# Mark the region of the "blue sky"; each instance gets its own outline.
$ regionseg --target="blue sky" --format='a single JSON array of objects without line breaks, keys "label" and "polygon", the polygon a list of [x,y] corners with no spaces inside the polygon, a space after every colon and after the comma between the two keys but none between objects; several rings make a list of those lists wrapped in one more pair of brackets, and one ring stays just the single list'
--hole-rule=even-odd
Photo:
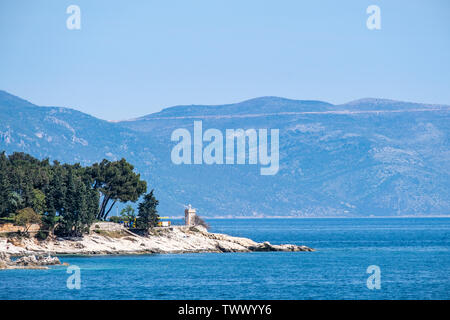
[{"label": "blue sky", "polygon": [[[364,97],[377,97],[422,102],[450,104],[450,0],[344,1],[298,1],[226,0],[158,1],[48,0],[44,1],[0,0],[0,88],[40,105],[52,105],[71,107],[103,119],[116,120],[145,115],[177,104],[224,104],[261,96],[273,95],[296,99],[315,99],[338,104]],[[81,30],[67,30],[66,25],[66,8],[73,3],[81,8]],[[381,8],[381,30],[368,30],[366,8],[373,3]]]}]

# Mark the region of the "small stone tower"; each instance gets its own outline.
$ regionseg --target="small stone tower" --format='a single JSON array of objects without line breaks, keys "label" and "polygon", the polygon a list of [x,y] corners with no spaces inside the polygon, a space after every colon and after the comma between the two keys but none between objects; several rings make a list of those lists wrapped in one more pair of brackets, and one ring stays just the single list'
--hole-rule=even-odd
[{"label": "small stone tower", "polygon": [[196,210],[189,204],[187,208],[185,210],[185,225],[188,226],[192,226],[196,223],[194,222],[195,220]]}]

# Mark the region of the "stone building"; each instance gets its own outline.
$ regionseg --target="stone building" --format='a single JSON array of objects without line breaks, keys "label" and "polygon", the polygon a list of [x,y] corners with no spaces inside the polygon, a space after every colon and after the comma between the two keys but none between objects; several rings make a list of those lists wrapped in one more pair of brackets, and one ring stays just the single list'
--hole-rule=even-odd
[{"label": "stone building", "polygon": [[196,210],[193,208],[192,208],[190,204],[189,204],[187,208],[185,210],[185,225],[187,226],[191,226],[195,225],[195,220]]}]

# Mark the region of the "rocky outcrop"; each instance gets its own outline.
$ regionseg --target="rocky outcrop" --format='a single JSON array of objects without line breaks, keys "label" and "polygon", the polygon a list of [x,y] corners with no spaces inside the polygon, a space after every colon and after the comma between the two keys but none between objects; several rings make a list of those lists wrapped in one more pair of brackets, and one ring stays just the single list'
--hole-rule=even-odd
[{"label": "rocky outcrop", "polygon": [[29,255],[17,259],[14,264],[17,266],[32,266],[30,267],[37,266],[61,265],[59,264],[61,264],[60,260],[56,257],[37,255]]},{"label": "rocky outcrop", "polygon": [[259,243],[255,246],[249,247],[250,251],[290,251],[294,252],[299,251],[313,251],[315,250],[306,246],[299,246],[290,244],[276,245],[271,244],[268,242],[262,242],[264,243]]},{"label": "rocky outcrop", "polygon": [[[10,252],[16,255],[35,254],[41,255],[46,254],[58,255],[69,254],[74,255],[119,254],[176,253],[222,252],[281,251],[315,251],[309,247],[290,244],[276,245],[268,242],[258,243],[248,238],[234,237],[225,234],[211,233],[201,226],[192,227],[178,226],[149,229],[149,234],[144,236],[135,234],[118,225],[108,226],[103,224],[98,228],[94,228],[90,234],[77,238],[56,238],[40,241],[28,238],[0,243],[0,252]],[[25,259],[24,263],[30,259]]]},{"label": "rocky outcrop", "polygon": [[6,269],[8,267],[11,262],[10,257],[9,255],[5,253],[0,251],[0,269]]},{"label": "rocky outcrop", "polygon": [[24,256],[19,257],[13,261],[10,255],[4,252],[0,252],[0,269],[46,269],[52,265],[61,265],[60,260],[56,257],[40,255],[29,254]]}]

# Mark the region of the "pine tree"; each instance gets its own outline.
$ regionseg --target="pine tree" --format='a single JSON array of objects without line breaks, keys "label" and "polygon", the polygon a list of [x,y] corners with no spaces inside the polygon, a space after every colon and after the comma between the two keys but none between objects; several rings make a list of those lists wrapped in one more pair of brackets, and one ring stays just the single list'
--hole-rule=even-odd
[{"label": "pine tree", "polygon": [[62,202],[61,213],[60,211],[61,220],[58,226],[57,233],[63,235],[72,235],[75,233],[77,221],[78,212],[77,211],[78,201],[77,197],[75,181],[73,171],[69,168],[67,175],[66,187],[66,191]]},{"label": "pine tree", "polygon": [[102,194],[102,199],[99,210],[96,218],[100,220],[105,220],[118,200],[123,203],[130,201],[134,202],[138,200],[141,195],[147,191],[147,185],[145,181],[141,180],[140,175],[134,172],[134,166],[129,163],[124,159],[123,160],[111,162],[105,159],[100,164],[96,163],[91,166],[88,171],[94,181],[93,187]]},{"label": "pine tree", "polygon": [[138,208],[138,212],[137,227],[143,229],[147,229],[151,227],[157,226],[159,218],[156,208],[160,202],[154,197],[154,190],[153,190],[144,196],[143,202],[139,203]]},{"label": "pine tree", "polygon": [[[137,201],[146,190],[146,182],[140,179],[140,175],[134,172],[134,167],[124,159],[113,162],[105,160],[98,164],[85,168],[78,163],[72,165],[59,163],[55,161],[51,165],[48,159],[40,160],[21,152],[6,156],[5,152],[0,152],[0,217],[10,216],[14,217],[21,210],[25,208],[32,208],[42,219],[40,238],[45,238],[54,231],[63,236],[72,235],[79,236],[89,230],[89,226],[94,222],[96,217],[104,220],[116,202]],[[144,225],[155,225],[157,221],[156,206],[158,201],[151,196],[142,208]],[[100,194],[102,195],[101,204],[99,209]]]},{"label": "pine tree", "polygon": [[6,176],[6,175],[1,172],[2,169],[0,169],[0,217],[8,216],[9,212],[9,198],[8,196],[10,192],[10,187],[9,182]]},{"label": "pine tree", "polygon": [[9,212],[9,195],[11,191],[11,186],[8,177],[8,160],[4,152],[0,154],[0,217],[8,216]]},{"label": "pine tree", "polygon": [[61,219],[56,232],[61,235],[79,236],[89,231],[89,226],[94,222],[98,208],[98,192],[92,188],[86,181],[83,181],[76,169],[69,167],[67,171],[66,191],[64,197],[60,214]]}]

